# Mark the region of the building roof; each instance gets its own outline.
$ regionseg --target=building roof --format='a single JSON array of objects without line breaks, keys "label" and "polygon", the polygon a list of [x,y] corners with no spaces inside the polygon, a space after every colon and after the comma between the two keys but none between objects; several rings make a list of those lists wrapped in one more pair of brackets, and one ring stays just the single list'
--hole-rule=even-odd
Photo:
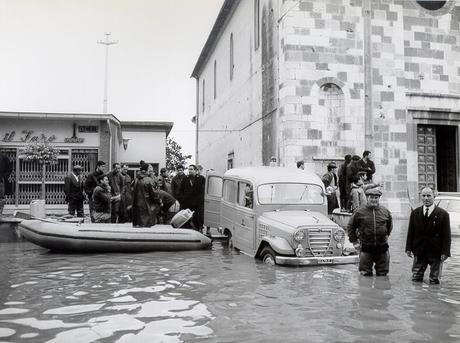
[{"label": "building roof", "polygon": [[145,121],[122,121],[121,124],[122,129],[139,129],[150,130],[165,131],[167,136],[168,136],[173,126],[173,122],[167,122]]},{"label": "building roof", "polygon": [[137,121],[121,121],[112,114],[92,113],[58,113],[36,112],[16,112],[0,111],[0,118],[17,119],[39,119],[72,120],[109,120],[115,123],[118,128],[121,140],[122,135],[121,130],[122,128],[154,130],[159,131],[165,131],[168,136],[173,126],[173,122]]},{"label": "building roof", "polygon": [[212,29],[202,50],[191,75],[194,78],[198,78],[201,72],[203,67],[208,60],[215,47],[218,40],[227,22],[234,10],[238,5],[240,0],[225,0],[222,6],[215,22]]},{"label": "building roof", "polygon": [[82,120],[111,120],[120,125],[120,121],[112,114],[90,113],[65,113],[53,112],[22,112],[4,111],[0,111],[0,118],[23,119],[50,119],[73,120],[77,119]]}]

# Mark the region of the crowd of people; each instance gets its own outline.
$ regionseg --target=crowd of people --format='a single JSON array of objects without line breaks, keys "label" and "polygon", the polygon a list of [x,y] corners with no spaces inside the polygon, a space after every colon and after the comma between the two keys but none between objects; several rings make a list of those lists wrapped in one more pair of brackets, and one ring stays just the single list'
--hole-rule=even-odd
[{"label": "crowd of people", "polygon": [[[371,159],[371,152],[367,150],[363,152],[362,158],[357,155],[345,155],[344,162],[339,168],[337,173],[337,166],[335,162],[330,162],[327,166],[327,172],[321,177],[327,192],[328,206],[328,213],[331,214],[335,208],[341,208],[342,211],[354,213],[359,208],[365,205],[367,201],[366,199],[365,192],[368,189],[379,187],[383,185],[373,182],[373,176],[376,170],[374,162]],[[301,169],[305,169],[304,161],[297,161],[297,168]]]},{"label": "crowd of people", "polygon": [[105,173],[106,163],[99,160],[96,165],[96,169],[83,180],[81,166],[75,165],[72,172],[65,179],[64,190],[69,214],[84,217],[83,203],[88,199],[91,222],[98,223],[121,223],[132,222],[134,227],[150,227],[156,224],[169,224],[174,215],[180,210],[189,209],[193,212],[193,216],[188,226],[198,230],[202,230],[204,218],[204,199],[205,177],[201,175],[203,167],[192,165],[188,166],[188,176],[184,172],[184,166],[180,165],[176,167],[175,175],[171,177],[165,167],[161,169],[159,175],[154,171],[153,166],[142,161],[134,179],[128,174],[128,166],[114,163],[110,172]]}]

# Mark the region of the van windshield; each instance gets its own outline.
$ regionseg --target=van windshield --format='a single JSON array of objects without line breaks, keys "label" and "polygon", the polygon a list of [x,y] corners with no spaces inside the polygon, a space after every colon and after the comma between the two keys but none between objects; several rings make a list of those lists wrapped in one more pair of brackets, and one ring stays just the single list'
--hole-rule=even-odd
[{"label": "van windshield", "polygon": [[272,183],[270,184],[263,184],[258,187],[258,199],[260,204],[323,204],[323,192],[321,186],[313,184],[291,183]]}]

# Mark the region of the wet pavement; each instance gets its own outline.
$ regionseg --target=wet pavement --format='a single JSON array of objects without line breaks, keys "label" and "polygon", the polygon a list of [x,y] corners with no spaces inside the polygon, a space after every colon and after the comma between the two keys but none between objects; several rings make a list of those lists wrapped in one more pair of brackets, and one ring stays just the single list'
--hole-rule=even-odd
[{"label": "wet pavement", "polygon": [[51,253],[28,242],[0,243],[0,342],[282,342],[460,342],[460,237],[453,237],[453,256],[445,263],[441,285],[413,284],[410,280],[410,260],[403,252],[407,223],[397,221],[390,243],[391,263],[389,277],[368,278],[359,276],[356,265],[310,267],[296,268],[264,265],[250,257],[231,250],[221,241],[215,241],[211,250],[184,252],[166,252],[135,254],[98,254],[88,255]]}]

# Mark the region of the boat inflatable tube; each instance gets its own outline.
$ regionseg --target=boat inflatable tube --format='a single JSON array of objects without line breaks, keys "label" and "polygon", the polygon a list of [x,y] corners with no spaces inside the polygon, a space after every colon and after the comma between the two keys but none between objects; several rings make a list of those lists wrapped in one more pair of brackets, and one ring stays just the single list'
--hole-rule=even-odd
[{"label": "boat inflatable tube", "polygon": [[19,225],[20,232],[28,241],[45,248],[65,252],[132,252],[165,251],[195,250],[208,248],[211,244],[211,240],[200,232],[189,229],[177,229],[167,225],[158,225],[148,228],[135,228],[130,224],[80,224],[60,222],[48,220],[23,220]]}]

